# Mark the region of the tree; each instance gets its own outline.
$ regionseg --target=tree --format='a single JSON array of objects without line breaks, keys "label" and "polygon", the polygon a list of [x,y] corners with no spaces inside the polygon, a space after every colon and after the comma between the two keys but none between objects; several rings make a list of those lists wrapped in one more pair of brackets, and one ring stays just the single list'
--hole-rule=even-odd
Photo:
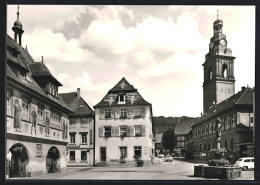
[{"label": "tree", "polygon": [[170,128],[168,130],[163,133],[162,138],[162,142],[161,140],[163,148],[167,150],[167,149],[170,150],[171,154],[173,152],[173,148],[175,147],[177,141],[176,140],[175,133],[174,135],[174,130]]}]

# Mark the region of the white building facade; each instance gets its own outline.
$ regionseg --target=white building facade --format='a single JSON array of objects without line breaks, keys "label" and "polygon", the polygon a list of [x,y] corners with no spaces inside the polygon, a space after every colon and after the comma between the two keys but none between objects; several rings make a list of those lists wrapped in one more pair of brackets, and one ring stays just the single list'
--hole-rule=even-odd
[{"label": "white building facade", "polygon": [[134,87],[127,82],[125,78],[122,78],[106,95],[94,108],[95,112],[95,164],[103,163],[107,164],[120,161],[122,159],[128,163],[133,163],[134,159],[134,156],[139,157],[146,163],[150,163],[154,151],[154,147],[152,129],[152,105],[144,100]]}]

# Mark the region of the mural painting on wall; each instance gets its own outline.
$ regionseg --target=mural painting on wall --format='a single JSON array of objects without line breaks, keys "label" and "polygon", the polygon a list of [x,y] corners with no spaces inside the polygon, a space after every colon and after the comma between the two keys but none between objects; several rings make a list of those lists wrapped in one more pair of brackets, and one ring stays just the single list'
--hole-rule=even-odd
[{"label": "mural painting on wall", "polygon": [[68,126],[65,120],[66,119],[63,119],[63,123],[62,132],[62,138],[65,139],[67,138]]},{"label": "mural painting on wall", "polygon": [[50,131],[50,123],[49,112],[46,111],[45,127],[45,137],[49,137]]},{"label": "mural painting on wall", "polygon": [[15,99],[14,110],[14,128],[16,129],[15,132],[21,132],[21,116],[20,118],[21,107],[19,103],[18,99]]},{"label": "mural painting on wall", "polygon": [[32,130],[34,129],[35,130],[35,134],[37,135],[36,130],[37,123],[36,122],[37,118],[37,114],[35,110],[35,107],[33,107],[33,109],[31,113],[32,119],[31,133],[32,135]]}]

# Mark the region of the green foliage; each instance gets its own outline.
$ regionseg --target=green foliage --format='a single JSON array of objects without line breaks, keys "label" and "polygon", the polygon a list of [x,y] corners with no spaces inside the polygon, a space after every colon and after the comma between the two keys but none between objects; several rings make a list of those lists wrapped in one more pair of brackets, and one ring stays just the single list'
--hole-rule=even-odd
[{"label": "green foliage", "polygon": [[161,140],[164,149],[169,149],[172,153],[172,151],[175,146],[177,142],[176,139],[174,132],[175,131],[169,128],[168,130],[163,133],[162,138],[162,142]]}]

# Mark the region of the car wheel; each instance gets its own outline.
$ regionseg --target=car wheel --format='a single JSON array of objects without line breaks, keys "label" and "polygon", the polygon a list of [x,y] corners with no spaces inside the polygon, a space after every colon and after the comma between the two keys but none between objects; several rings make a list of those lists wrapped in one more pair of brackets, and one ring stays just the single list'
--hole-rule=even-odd
[{"label": "car wheel", "polygon": [[249,168],[246,166],[245,166],[241,169],[244,171],[245,171]]}]

